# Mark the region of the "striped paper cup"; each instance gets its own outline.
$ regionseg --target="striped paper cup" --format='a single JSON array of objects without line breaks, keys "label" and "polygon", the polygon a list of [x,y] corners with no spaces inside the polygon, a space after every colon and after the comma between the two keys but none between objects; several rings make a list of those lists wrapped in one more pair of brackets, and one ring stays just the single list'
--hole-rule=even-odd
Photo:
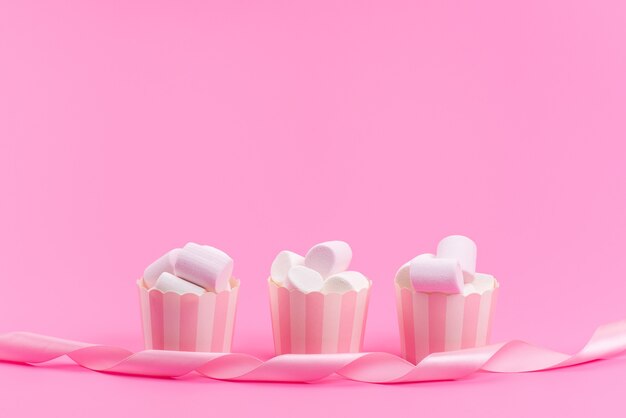
[{"label": "striped paper cup", "polygon": [[396,283],[396,295],[398,319],[400,331],[402,356],[410,362],[417,363],[431,353],[477,347],[488,344],[490,335],[496,298],[499,286],[496,280],[495,288],[482,293],[460,294],[429,293],[417,292],[412,289],[400,286]]},{"label": "striped paper cup", "polygon": [[371,283],[369,287],[358,292],[352,291],[341,294],[337,293],[324,294],[319,292],[303,293],[297,290],[290,290],[274,283],[270,277],[268,281],[269,285],[271,316],[276,355],[291,353],[308,354],[359,352],[362,347]]},{"label": "striped paper cup", "polygon": [[139,289],[145,348],[160,350],[217,352],[229,352],[231,348],[238,292],[240,281],[231,278],[231,290],[223,291],[218,293],[206,292],[201,295],[191,294],[180,295],[174,292],[163,292],[157,289],[147,289],[141,278],[137,283]]}]

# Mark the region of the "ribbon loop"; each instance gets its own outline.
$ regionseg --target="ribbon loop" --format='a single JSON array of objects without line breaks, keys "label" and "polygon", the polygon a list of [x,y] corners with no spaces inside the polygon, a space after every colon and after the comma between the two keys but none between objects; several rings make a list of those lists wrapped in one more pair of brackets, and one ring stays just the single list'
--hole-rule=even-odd
[{"label": "ribbon loop", "polygon": [[350,380],[371,383],[401,383],[459,379],[480,371],[508,373],[549,370],[617,356],[626,352],[626,320],[601,325],[578,354],[569,355],[519,341],[514,341],[476,348],[431,354],[416,365],[392,354],[380,352],[340,354],[287,354],[274,357],[265,362],[249,354],[147,350],[135,353],[119,347],[91,344],[24,332],[18,332],[0,335],[0,360],[29,364],[44,363],[65,355],[81,366],[96,371],[144,376],[179,377],[194,372],[213,379],[233,381],[296,382],[313,382],[336,374]]}]

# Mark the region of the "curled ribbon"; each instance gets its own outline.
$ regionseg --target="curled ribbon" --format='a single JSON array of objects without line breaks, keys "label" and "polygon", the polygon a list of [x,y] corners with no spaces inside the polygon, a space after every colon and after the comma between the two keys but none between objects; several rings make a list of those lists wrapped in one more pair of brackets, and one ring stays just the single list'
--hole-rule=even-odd
[{"label": "curled ribbon", "polygon": [[354,381],[373,383],[401,383],[459,379],[480,371],[508,373],[547,370],[576,365],[596,360],[611,358],[626,352],[626,320],[600,326],[582,350],[572,356],[519,341],[512,341],[476,348],[431,354],[416,365],[392,354],[381,352],[341,354],[292,354],[280,355],[265,361],[247,354],[190,352],[147,350],[135,353],[118,347],[91,344],[24,332],[9,333],[0,336],[0,361],[24,363],[43,363],[65,355],[81,366],[95,371],[145,376],[168,377],[179,377],[195,371],[203,376],[215,379],[234,381],[295,382],[312,382],[335,374]]}]

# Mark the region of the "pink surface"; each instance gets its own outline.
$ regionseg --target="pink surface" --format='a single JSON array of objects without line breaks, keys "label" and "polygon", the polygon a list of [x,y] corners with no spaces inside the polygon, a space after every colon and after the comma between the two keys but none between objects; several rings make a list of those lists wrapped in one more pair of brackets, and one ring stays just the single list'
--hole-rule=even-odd
[{"label": "pink surface", "polygon": [[[217,246],[235,258],[235,276],[242,281],[232,349],[267,358],[274,352],[266,280],[272,258],[283,248],[303,253],[316,241],[346,239],[354,249],[353,267],[373,280],[363,349],[400,352],[393,283],[396,268],[418,253],[434,250],[438,239],[453,232],[468,235],[478,243],[478,270],[496,275],[501,285],[491,341],[522,339],[569,353],[578,349],[597,325],[626,317],[622,267],[626,221],[626,170],[624,166],[626,127],[626,7],[623,2],[562,1],[498,2],[396,2],[381,2],[149,2],[0,2],[0,259],[1,263],[0,332],[25,330],[139,350],[143,344],[135,280],[147,265],[167,250],[193,240]],[[97,374],[60,361],[55,368],[2,364],[0,416],[62,415],[69,416],[131,414],[206,416],[208,411],[289,416],[296,406],[303,416],[319,416],[333,400],[337,412],[378,416],[413,406],[423,413],[493,416],[564,415],[621,415],[626,360],[621,358],[553,372],[512,375],[481,374],[461,381],[387,386],[335,381],[312,385],[213,382],[199,376],[173,380]]]}]

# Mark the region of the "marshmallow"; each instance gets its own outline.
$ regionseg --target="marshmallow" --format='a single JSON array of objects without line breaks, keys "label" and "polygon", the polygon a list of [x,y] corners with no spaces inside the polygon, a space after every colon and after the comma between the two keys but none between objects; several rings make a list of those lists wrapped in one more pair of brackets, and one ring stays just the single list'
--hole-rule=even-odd
[{"label": "marshmallow", "polygon": [[370,283],[368,279],[361,273],[354,271],[345,271],[332,276],[326,279],[323,284],[322,291],[324,293],[344,293],[353,290],[357,292],[361,290],[369,287]]},{"label": "marshmallow", "polygon": [[462,293],[465,297],[466,296],[473,293],[479,293],[473,284],[469,283],[465,283],[463,287]]},{"label": "marshmallow", "polygon": [[301,266],[294,266],[288,271],[286,280],[284,282],[284,286],[289,289],[296,289],[303,293],[308,293],[316,291],[321,291],[324,283],[323,277],[316,271],[305,266],[299,265]]},{"label": "marshmallow", "polygon": [[[397,272],[395,278],[396,283],[401,287],[406,288],[411,288],[412,286],[410,278],[410,261],[402,266]],[[417,256],[413,259],[426,258],[434,258],[434,254],[426,253]]]},{"label": "marshmallow", "polygon": [[430,259],[435,257],[435,255],[430,253],[423,253],[425,254],[421,254],[413,258],[416,259]]},{"label": "marshmallow", "polygon": [[346,242],[340,241],[327,241],[314,246],[306,253],[304,265],[317,271],[325,278],[337,273],[344,271],[348,268],[352,257],[352,251],[350,247]]},{"label": "marshmallow", "polygon": [[412,286],[410,278],[410,262],[408,262],[401,266],[401,268],[396,272],[395,279],[396,283],[401,287],[405,288],[409,288]]},{"label": "marshmallow", "polygon": [[464,284],[462,271],[458,260],[449,258],[418,258],[410,261],[410,278],[415,291],[426,292],[461,293]]},{"label": "marshmallow", "polygon": [[453,258],[458,260],[464,272],[468,273],[469,277],[466,277],[466,281],[471,281],[471,276],[475,275],[476,267],[476,262],[477,248],[475,243],[467,237],[459,235],[452,235],[441,240],[438,245],[437,252],[437,258]]},{"label": "marshmallow", "polygon": [[230,289],[229,280],[233,270],[233,260],[225,253],[213,247],[207,246],[200,246],[189,242],[179,254],[174,265],[174,274],[197,285],[202,287],[209,291],[219,292]]},{"label": "marshmallow", "polygon": [[160,275],[164,272],[170,273],[174,273],[174,265],[177,258],[181,251],[181,249],[173,249],[158,259],[147,267],[144,271],[143,278],[145,283],[148,288],[154,287],[156,282]]},{"label": "marshmallow", "polygon": [[154,288],[161,290],[163,292],[175,292],[182,295],[183,294],[191,293],[199,295],[203,294],[205,291],[203,288],[196,285],[167,272],[163,272],[159,277],[156,282]]},{"label": "marshmallow", "polygon": [[204,245],[193,242],[189,242],[184,245],[183,249],[196,254],[200,256],[207,257],[211,257],[211,253],[216,251],[220,253],[224,256],[230,258],[229,256],[222,251],[214,247],[208,245]]},{"label": "marshmallow", "polygon": [[287,274],[291,267],[304,264],[304,258],[300,255],[290,251],[285,250],[278,253],[271,266],[271,277],[273,281],[277,284],[281,284],[286,280]]},{"label": "marshmallow", "polygon": [[187,250],[196,254],[208,260],[217,265],[224,265],[226,270],[228,271],[228,277],[230,278],[233,269],[234,263],[231,257],[223,251],[215,247],[207,245],[202,245],[192,242],[188,242],[183,248],[183,250]]},{"label": "marshmallow", "polygon": [[495,288],[496,281],[494,276],[488,274],[476,273],[474,281],[472,282],[478,293],[483,293],[488,290],[491,290]]}]

